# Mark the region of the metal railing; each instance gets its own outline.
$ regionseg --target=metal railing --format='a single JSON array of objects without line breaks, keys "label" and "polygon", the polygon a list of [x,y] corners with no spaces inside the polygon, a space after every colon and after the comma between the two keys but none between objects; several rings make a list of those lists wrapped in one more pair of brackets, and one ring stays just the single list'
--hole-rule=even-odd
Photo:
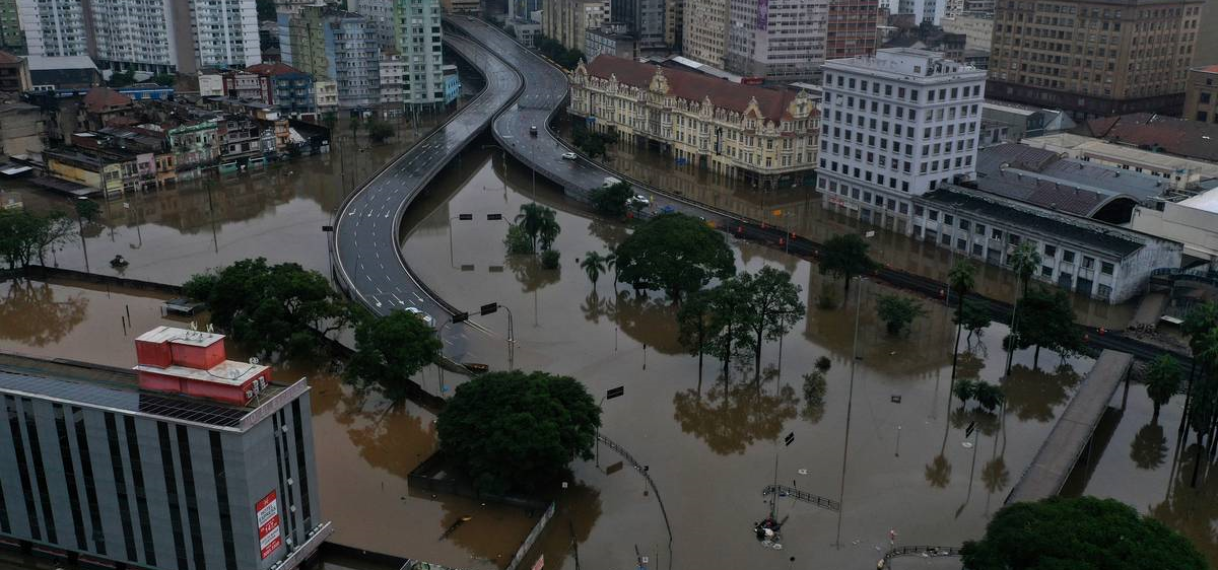
[{"label": "metal railing", "polygon": [[840,512],[841,508],[840,502],[807,492],[790,487],[783,486],[767,485],[762,492],[763,497],[775,492],[779,493],[779,497],[787,497],[835,512]]},{"label": "metal railing", "polygon": [[669,566],[671,569],[673,557],[672,553],[673,535],[669,518],[667,514],[666,509],[658,489],[646,468],[641,464],[627,451],[620,445],[603,435],[598,433],[597,439],[608,447],[622,456],[624,460],[632,465],[644,478],[653,493],[660,508],[661,512],[669,537]]}]

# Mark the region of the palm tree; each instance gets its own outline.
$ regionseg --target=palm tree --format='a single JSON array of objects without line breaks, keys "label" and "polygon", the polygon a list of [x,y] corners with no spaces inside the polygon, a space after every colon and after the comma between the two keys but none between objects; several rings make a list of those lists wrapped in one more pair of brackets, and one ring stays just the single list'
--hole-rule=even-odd
[{"label": "palm tree", "polygon": [[1147,392],[1153,403],[1152,423],[1157,423],[1161,405],[1165,404],[1170,398],[1179,392],[1181,376],[1178,363],[1170,354],[1162,354],[1153,361],[1146,373],[1146,380]]},{"label": "palm tree", "polygon": [[1035,272],[1041,265],[1042,259],[1040,254],[1035,245],[1030,242],[1024,241],[1010,254],[1009,261],[1013,271],[1017,274],[1020,290],[1020,295],[1026,295],[1028,286],[1031,278]]},{"label": "palm tree", "polygon": [[602,258],[606,271],[612,271],[613,275],[613,282],[615,292],[618,283],[619,271],[616,263],[617,259],[616,253],[610,250],[610,252]]},{"label": "palm tree", "polygon": [[[1012,253],[1008,260],[1018,279],[1018,286],[1019,291],[1013,303],[1011,326],[1012,336],[1018,330],[1016,320],[1018,315],[1017,310],[1020,299],[1027,295],[1030,280],[1042,263],[1041,255],[1034,244],[1024,241]],[[1015,348],[1014,337],[1007,346],[1006,374],[1009,374]]]},{"label": "palm tree", "polygon": [[539,244],[542,251],[549,250],[560,231],[560,227],[556,220],[556,213],[553,209],[534,203],[521,205],[520,212],[515,218],[515,222],[523,227],[524,231],[530,238],[534,251],[537,251]]},{"label": "palm tree", "polygon": [[[1204,339],[1208,332],[1218,327],[1218,305],[1210,301],[1189,310],[1181,326],[1181,330],[1189,339],[1189,344],[1193,359],[1187,384],[1184,411],[1178,431],[1182,435],[1186,429],[1193,390],[1193,382],[1196,374],[1199,357],[1206,347]],[[1202,374],[1204,375],[1206,368],[1202,362]]]},{"label": "palm tree", "polygon": [[585,271],[592,283],[594,289],[601,273],[605,271],[605,257],[599,253],[594,251],[588,251],[584,259],[579,262],[580,267]]},{"label": "palm tree", "polygon": [[975,288],[975,280],[976,266],[965,259],[956,263],[949,272],[948,279],[949,287],[957,297],[956,317],[957,331],[953,352],[951,380],[948,392],[949,404],[948,408],[950,409],[955,382],[959,351],[959,342],[962,332],[963,318],[962,318],[965,296]]}]

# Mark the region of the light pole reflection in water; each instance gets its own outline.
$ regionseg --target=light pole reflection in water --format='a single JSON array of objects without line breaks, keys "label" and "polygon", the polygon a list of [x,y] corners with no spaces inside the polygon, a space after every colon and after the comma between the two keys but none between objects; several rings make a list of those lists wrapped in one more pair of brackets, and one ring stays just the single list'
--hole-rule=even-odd
[{"label": "light pole reflection in water", "polygon": [[839,493],[839,511],[837,526],[836,548],[841,549],[841,530],[845,507],[844,494],[847,471],[848,453],[854,385],[857,363],[860,358],[858,351],[858,337],[861,312],[861,303],[867,282],[866,278],[860,276],[856,278],[859,282],[856,295],[856,310],[851,357],[846,420],[843,450],[841,479]]}]

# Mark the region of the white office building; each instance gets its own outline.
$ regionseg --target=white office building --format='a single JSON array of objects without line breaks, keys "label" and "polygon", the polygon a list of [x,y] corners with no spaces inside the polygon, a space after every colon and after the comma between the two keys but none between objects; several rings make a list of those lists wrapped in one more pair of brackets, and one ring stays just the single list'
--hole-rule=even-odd
[{"label": "white office building", "polygon": [[814,78],[825,59],[825,44],[829,5],[829,0],[731,0],[725,66],[728,71],[747,77],[763,77],[767,79],[782,81],[808,80]]},{"label": "white office building", "polygon": [[18,19],[21,29],[25,32],[28,55],[34,56],[55,57],[84,56],[88,55],[88,35],[86,29],[86,15],[81,0],[18,0],[17,5]]},{"label": "white office building", "polygon": [[824,66],[818,187],[827,206],[902,233],[910,231],[911,200],[954,180],[973,179],[984,94],[985,72],[944,58],[940,53],[909,49],[879,49],[875,56],[830,60]]}]

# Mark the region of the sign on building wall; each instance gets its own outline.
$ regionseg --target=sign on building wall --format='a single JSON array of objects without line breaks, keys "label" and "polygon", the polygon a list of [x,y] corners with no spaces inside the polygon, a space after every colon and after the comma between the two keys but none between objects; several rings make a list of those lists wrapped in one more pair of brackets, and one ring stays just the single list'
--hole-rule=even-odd
[{"label": "sign on building wall", "polygon": [[273,489],[270,493],[256,503],[256,510],[259,527],[259,540],[262,559],[265,559],[281,545],[280,517],[278,512],[277,493]]}]

